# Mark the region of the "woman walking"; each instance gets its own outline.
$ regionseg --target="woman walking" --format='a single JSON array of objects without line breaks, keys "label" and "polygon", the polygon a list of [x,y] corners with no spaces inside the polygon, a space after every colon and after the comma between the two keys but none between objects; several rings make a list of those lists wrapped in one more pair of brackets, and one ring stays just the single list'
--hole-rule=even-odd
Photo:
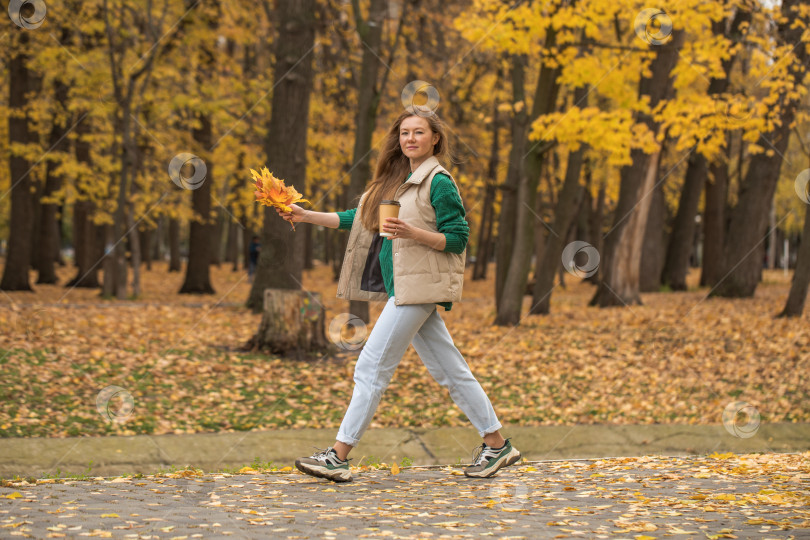
[{"label": "woman walking", "polygon": [[[448,155],[448,142],[443,124],[436,115],[421,116],[406,112],[399,116],[385,137],[374,176],[355,209],[335,213],[315,212],[291,204],[292,212],[276,211],[287,220],[351,230],[336,295],[349,300],[382,300],[386,303],[359,356],[355,367],[353,395],[340,427],[333,447],[296,461],[296,467],[304,473],[338,482],[352,480],[347,456],[366,430],[402,356],[411,342],[428,370],[439,384],[448,388],[451,397],[467,416],[484,439],[471,465],[464,470],[470,477],[488,477],[520,459],[520,453],[499,432],[501,425],[487,396],[456,347],[437,309],[437,304],[447,311],[461,298],[466,248],[469,230],[458,188],[450,175],[436,159]],[[381,228],[392,236],[380,236],[379,207],[382,200],[394,200],[400,203],[399,218],[386,218]]]}]

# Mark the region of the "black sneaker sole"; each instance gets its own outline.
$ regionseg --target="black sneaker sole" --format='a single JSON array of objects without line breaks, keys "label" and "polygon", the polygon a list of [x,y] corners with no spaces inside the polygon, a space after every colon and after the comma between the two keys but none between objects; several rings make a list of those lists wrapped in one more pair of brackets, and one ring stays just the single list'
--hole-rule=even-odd
[{"label": "black sneaker sole", "polygon": [[352,480],[350,471],[344,471],[348,474],[348,478],[342,477],[343,472],[331,471],[331,472],[335,473],[330,475],[330,470],[324,470],[324,468],[312,466],[301,462],[300,460],[296,460],[295,465],[298,470],[306,474],[317,477],[340,483],[344,482],[348,482]]},{"label": "black sneaker sole", "polygon": [[466,471],[464,472],[466,476],[476,478],[487,478],[492,476],[498,472],[501,468],[512,465],[521,459],[521,455],[514,447],[511,452],[500,459],[493,467],[488,470],[470,473]]}]

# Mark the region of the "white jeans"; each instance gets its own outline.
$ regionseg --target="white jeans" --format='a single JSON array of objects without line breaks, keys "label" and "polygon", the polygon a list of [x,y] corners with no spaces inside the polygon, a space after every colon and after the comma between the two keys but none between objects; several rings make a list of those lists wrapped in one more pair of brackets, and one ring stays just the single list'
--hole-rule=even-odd
[{"label": "white jeans", "polygon": [[355,447],[372,420],[384,392],[409,344],[413,344],[416,351],[429,372],[439,384],[447,388],[453,400],[465,414],[482,437],[502,427],[486,394],[455,345],[434,304],[395,305],[394,297],[390,297],[372,330],[359,356],[354,373],[355,384],[351,401],[338,432],[337,440]]}]

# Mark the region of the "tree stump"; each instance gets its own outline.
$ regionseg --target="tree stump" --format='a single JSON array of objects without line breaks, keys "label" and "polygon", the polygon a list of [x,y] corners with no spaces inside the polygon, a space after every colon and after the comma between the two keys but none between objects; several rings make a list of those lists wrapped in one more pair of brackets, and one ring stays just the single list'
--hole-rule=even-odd
[{"label": "tree stump", "polygon": [[335,354],[336,348],[327,338],[325,332],[325,311],[320,300],[320,293],[297,290],[281,289],[265,289],[262,318],[258,332],[251,341],[252,350],[266,350],[271,353],[301,360],[324,354]]}]

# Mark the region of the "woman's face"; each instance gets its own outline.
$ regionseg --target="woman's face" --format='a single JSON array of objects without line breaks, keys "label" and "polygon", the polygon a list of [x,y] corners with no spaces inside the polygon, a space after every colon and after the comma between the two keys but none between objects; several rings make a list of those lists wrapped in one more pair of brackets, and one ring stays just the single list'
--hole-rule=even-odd
[{"label": "woman's face", "polygon": [[400,126],[399,142],[404,155],[412,160],[419,161],[423,160],[433,155],[433,146],[439,141],[439,135],[431,130],[430,126],[427,120],[420,116],[411,116],[403,120]]}]

